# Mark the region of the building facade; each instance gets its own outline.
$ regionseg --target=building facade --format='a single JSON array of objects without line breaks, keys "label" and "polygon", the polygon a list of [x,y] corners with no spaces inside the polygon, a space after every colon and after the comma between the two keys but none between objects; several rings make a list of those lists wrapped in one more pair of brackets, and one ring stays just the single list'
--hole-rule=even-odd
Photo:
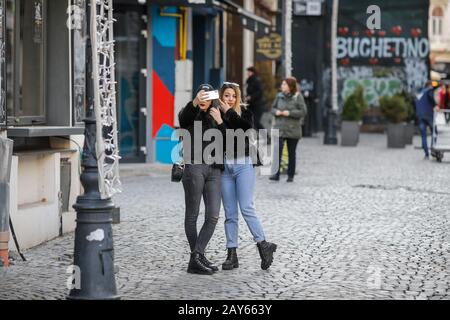
[{"label": "building facade", "polygon": [[[68,10],[82,1],[54,0],[1,0],[0,4],[1,28],[1,88],[0,123],[2,135],[14,141],[14,145],[10,184],[10,214],[21,248],[28,248],[73,230],[75,226],[75,213],[72,206],[80,192],[79,175],[80,171],[80,150],[83,143],[83,129],[82,120],[84,107],[83,90],[77,91],[74,80],[85,77],[73,66],[80,66],[76,63],[74,35],[81,31],[68,18]],[[11,241],[10,248],[15,249]]]},{"label": "building facade", "polygon": [[246,68],[253,65],[261,66],[274,77],[274,61],[264,62],[255,60],[255,42],[261,33],[269,33],[275,23],[276,1],[225,0],[221,1],[157,0],[144,1],[126,0],[114,0],[117,23],[115,27],[118,92],[119,137],[122,162],[153,162],[170,163],[171,133],[178,124],[177,116],[180,109],[193,98],[194,91],[201,83],[210,83],[217,88],[225,80],[240,83],[245,91]]},{"label": "building facade", "polygon": [[432,69],[434,78],[437,80],[442,79],[450,79],[450,0],[431,0],[429,10],[429,24],[428,31],[429,29],[430,49],[431,49],[430,56],[431,69]]},{"label": "building facade", "polygon": [[[81,172],[80,161],[84,138],[85,94],[86,72],[85,68],[86,0],[0,0],[2,58],[1,63],[0,134],[14,141],[14,148],[10,184],[10,214],[21,248],[29,248],[75,229],[75,212],[72,207],[81,191],[79,177]],[[265,0],[252,1],[248,0],[199,1],[183,0],[114,0],[117,97],[118,127],[122,162],[170,162],[171,146],[170,135],[178,125],[177,116],[179,110],[193,97],[196,87],[206,82],[218,87],[225,80],[241,83],[243,91],[247,67],[256,64],[273,78],[275,71],[276,60],[256,59],[255,41],[271,32],[275,24],[277,1]]]}]

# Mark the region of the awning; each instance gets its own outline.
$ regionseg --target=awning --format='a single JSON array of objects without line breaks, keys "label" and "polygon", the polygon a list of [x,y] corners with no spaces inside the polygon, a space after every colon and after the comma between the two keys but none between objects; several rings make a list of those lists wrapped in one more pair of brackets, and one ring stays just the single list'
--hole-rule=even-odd
[{"label": "awning", "polygon": [[149,3],[162,6],[179,6],[194,7],[198,6],[203,7],[213,7],[221,9],[232,14],[237,14],[241,16],[241,22],[243,27],[249,30],[260,33],[264,33],[268,34],[271,30],[271,21],[263,18],[245,9],[241,6],[237,4],[230,0],[151,0]]},{"label": "awning", "polygon": [[244,28],[256,32],[260,32],[269,33],[272,25],[270,21],[255,14],[247,10],[230,0],[213,0],[214,5],[223,9],[228,12],[241,15],[241,22]]}]

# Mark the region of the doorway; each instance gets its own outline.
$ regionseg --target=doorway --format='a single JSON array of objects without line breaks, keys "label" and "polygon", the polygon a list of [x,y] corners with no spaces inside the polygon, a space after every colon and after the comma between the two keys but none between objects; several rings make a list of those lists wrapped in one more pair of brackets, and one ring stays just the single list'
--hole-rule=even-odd
[{"label": "doorway", "polygon": [[135,4],[121,4],[120,2],[115,5],[115,9],[114,13],[116,21],[114,28],[115,34],[116,66],[116,77],[118,94],[117,97],[117,108],[119,135],[121,162],[130,163],[145,162],[146,154],[146,97],[147,93],[146,86],[146,76],[142,71],[146,69],[146,37],[142,30],[146,30],[145,11],[146,6]]}]

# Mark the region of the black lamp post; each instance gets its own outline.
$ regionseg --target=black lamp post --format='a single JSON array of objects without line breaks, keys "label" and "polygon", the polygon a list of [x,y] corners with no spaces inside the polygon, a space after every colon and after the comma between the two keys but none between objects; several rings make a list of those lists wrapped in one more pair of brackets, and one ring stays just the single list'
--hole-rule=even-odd
[{"label": "black lamp post", "polygon": [[331,106],[328,107],[326,118],[325,131],[324,140],[324,144],[329,145],[335,145],[338,143],[337,136],[337,115],[336,111],[331,108]]},{"label": "black lamp post", "polygon": [[114,299],[119,299],[116,287],[114,271],[114,253],[112,227],[112,212],[114,205],[111,199],[101,199],[99,188],[99,175],[95,149],[96,137],[96,123],[94,109],[94,84],[92,74],[93,70],[92,61],[92,46],[90,38],[91,27],[90,18],[91,11],[90,0],[86,0],[87,31],[86,56],[86,70],[87,74],[86,89],[87,112],[84,120],[85,126],[85,137],[82,162],[83,172],[81,176],[81,182],[84,188],[84,194],[79,196],[75,205],[73,206],[77,213],[75,236],[74,264],[81,273],[75,273],[74,278],[79,277],[79,287],[75,286],[66,298],[71,300]]}]

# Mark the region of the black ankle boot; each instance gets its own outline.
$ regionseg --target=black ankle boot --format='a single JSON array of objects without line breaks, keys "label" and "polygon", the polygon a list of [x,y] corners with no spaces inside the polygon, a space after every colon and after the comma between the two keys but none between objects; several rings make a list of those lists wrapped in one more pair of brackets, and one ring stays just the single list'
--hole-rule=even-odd
[{"label": "black ankle boot", "polygon": [[238,268],[239,266],[238,258],[237,255],[236,248],[228,248],[227,251],[227,256],[226,260],[222,265],[222,269],[225,270],[231,270],[234,268]]},{"label": "black ankle boot", "polygon": [[205,265],[202,261],[200,254],[197,252],[192,252],[191,255],[187,271],[189,273],[199,274],[206,275],[211,275],[214,273],[212,269]]},{"label": "black ankle boot", "polygon": [[270,175],[269,180],[275,181],[279,181],[280,179],[280,178],[279,174],[275,174],[271,176]]},{"label": "black ankle boot", "polygon": [[200,254],[200,258],[203,264],[207,266],[207,267],[211,269],[215,272],[219,270],[217,266],[213,265],[213,263],[212,263],[208,260],[204,254]]},{"label": "black ankle boot", "polygon": [[265,270],[269,268],[273,261],[273,254],[276,250],[277,249],[277,245],[276,244],[264,241],[260,241],[262,242],[257,243],[257,245],[261,259],[261,267],[264,271]]}]

